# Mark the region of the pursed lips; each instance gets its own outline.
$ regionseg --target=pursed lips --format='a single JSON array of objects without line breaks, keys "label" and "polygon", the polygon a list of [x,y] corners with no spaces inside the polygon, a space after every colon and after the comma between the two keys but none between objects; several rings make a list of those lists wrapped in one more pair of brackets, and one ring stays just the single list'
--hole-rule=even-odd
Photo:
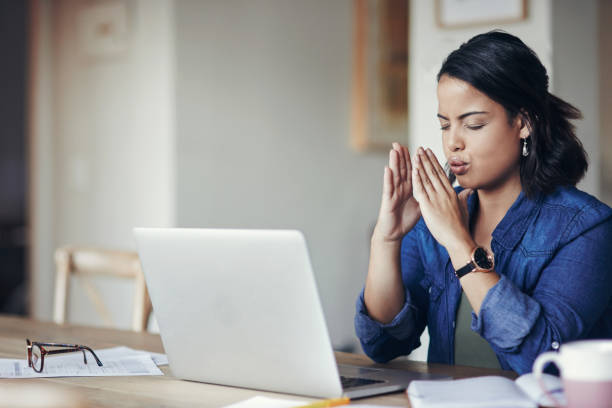
[{"label": "pursed lips", "polygon": [[466,173],[468,169],[469,165],[469,163],[453,157],[454,158],[450,158],[448,162],[451,170],[455,175],[462,175]]}]

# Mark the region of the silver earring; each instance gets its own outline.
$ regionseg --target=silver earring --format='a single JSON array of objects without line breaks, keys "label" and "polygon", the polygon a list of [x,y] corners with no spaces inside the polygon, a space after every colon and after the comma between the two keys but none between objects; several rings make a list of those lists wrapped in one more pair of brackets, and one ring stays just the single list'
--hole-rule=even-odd
[{"label": "silver earring", "polygon": [[527,148],[527,138],[524,138],[523,141],[522,155],[525,157],[527,157],[529,154],[529,152]]}]

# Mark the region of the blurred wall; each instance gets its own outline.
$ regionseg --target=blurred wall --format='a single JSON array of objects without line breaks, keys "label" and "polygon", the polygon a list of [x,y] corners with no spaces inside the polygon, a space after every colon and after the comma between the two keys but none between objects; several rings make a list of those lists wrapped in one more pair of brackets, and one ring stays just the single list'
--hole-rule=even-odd
[{"label": "blurred wall", "polygon": [[[81,6],[108,2],[38,0],[46,17],[39,24],[52,40],[41,38],[40,88],[38,116],[39,166],[35,174],[41,199],[34,203],[40,215],[35,225],[35,240],[39,249],[35,258],[36,318],[50,318],[53,265],[50,257],[55,246],[73,242],[133,248],[130,228],[137,225],[176,225],[194,227],[299,228],[306,235],[333,343],[337,347],[356,345],[352,322],[355,297],[363,285],[367,268],[369,236],[377,215],[385,153],[356,154],[349,146],[350,83],[352,51],[352,1],[219,0],[129,1],[131,40],[127,54],[122,58],[91,62],[80,57],[75,39],[74,18]],[[442,157],[437,111],[435,76],[445,56],[473,35],[496,27],[484,25],[461,29],[443,29],[436,26],[433,1],[411,0],[410,15],[410,133],[404,141],[412,147],[427,145]],[[555,51],[564,47],[563,38],[554,36],[554,17],[562,13],[548,0],[530,1],[527,21],[497,26],[521,37],[540,57],[558,87]],[[130,306],[120,296],[130,297],[129,290],[104,286],[103,292],[118,299],[113,306],[118,312]],[[591,10],[578,24],[593,24]],[[592,154],[597,152],[597,143],[585,142]],[[86,319],[89,312],[83,305],[80,318]],[[416,358],[424,358],[424,350],[417,351]],[[51,78],[43,67],[47,64],[52,71]],[[585,51],[569,47],[567,53]]]},{"label": "blurred wall", "polygon": [[[51,309],[54,267],[51,254],[55,247],[68,244],[100,246],[115,248],[134,248],[131,228],[141,225],[167,226],[174,224],[174,96],[172,2],[165,0],[142,0],[126,2],[127,34],[125,52],[105,53],[81,42],[84,36],[79,25],[83,23],[84,13],[105,14],[108,10],[94,8],[118,2],[102,2],[58,0],[35,2],[34,12],[41,28],[34,43],[42,55],[34,69],[35,97],[43,101],[33,113],[38,132],[33,132],[34,144],[49,150],[34,152],[33,177],[45,181],[34,184],[33,212],[41,214],[34,226],[33,313],[36,318],[51,318]],[[99,285],[104,296],[119,301],[107,303],[116,324],[129,326],[131,305],[131,287],[101,281]],[[90,303],[83,300],[83,289],[76,281],[71,299],[72,322],[98,323]]]},{"label": "blurred wall", "polygon": [[552,84],[553,93],[575,106],[582,111],[583,119],[576,122],[576,133],[582,142],[589,158],[589,169],[584,179],[579,183],[578,187],[593,195],[600,197],[600,164],[601,160],[600,147],[599,95],[598,36],[598,0],[587,0],[578,2],[571,0],[556,0],[552,2],[553,20],[552,30],[554,50],[553,55],[553,64],[555,71]]},{"label": "blurred wall", "polygon": [[264,228],[297,228],[305,233],[332,340],[335,346],[343,347],[354,343],[353,324],[354,301],[364,281],[367,265],[370,231],[376,218],[383,170],[387,154],[358,154],[349,148],[349,122],[352,45],[352,4],[351,0],[331,1],[322,0],[290,2],[283,0],[248,1],[236,0],[176,1],[177,93],[177,215],[180,226]]},{"label": "blurred wall", "polygon": [[[177,51],[177,86],[178,222],[184,226],[299,228],[306,233],[333,342],[337,346],[355,343],[352,322],[354,300],[363,283],[367,269],[368,235],[377,215],[382,169],[387,159],[384,153],[356,154],[348,146],[352,4],[351,0],[335,1],[286,2],[281,0],[252,2],[234,0],[230,1],[180,1],[176,3]],[[445,56],[473,35],[496,27],[479,26],[465,29],[441,29],[435,25],[434,7],[430,1],[411,1],[410,42],[410,135],[403,141],[413,147],[420,145],[432,146],[442,158],[441,139],[437,119],[436,74]],[[500,26],[524,39],[541,57],[545,65],[552,71],[551,5],[549,1],[530,2],[529,17],[526,21]]]}]

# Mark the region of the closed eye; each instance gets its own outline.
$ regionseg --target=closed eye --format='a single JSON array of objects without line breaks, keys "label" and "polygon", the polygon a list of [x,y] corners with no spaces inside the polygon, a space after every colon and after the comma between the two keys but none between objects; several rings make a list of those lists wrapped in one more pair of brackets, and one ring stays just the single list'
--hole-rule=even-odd
[{"label": "closed eye", "polygon": [[478,130],[484,127],[487,124],[482,124],[480,125],[465,125],[468,129],[473,130]]}]

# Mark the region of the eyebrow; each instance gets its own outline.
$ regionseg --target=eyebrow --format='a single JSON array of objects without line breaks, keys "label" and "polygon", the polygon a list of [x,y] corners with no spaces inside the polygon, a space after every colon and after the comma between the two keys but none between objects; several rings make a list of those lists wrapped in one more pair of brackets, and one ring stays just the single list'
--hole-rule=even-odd
[{"label": "eyebrow", "polygon": [[[476,114],[486,114],[490,112],[486,111],[471,111],[462,114],[458,116],[458,119],[463,119],[468,116]],[[438,113],[437,116],[438,117],[445,120],[449,120],[448,118]]]}]

